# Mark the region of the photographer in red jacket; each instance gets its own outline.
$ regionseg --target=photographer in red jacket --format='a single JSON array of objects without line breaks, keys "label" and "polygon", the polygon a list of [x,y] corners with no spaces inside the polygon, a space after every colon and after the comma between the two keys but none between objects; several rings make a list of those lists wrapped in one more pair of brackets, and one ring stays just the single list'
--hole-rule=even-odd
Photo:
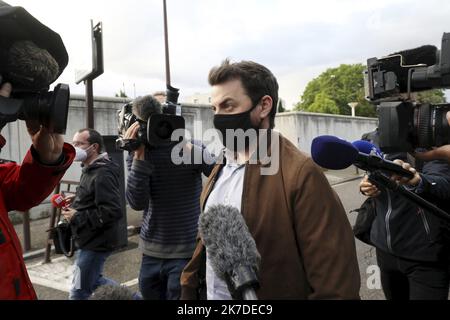
[{"label": "photographer in red jacket", "polygon": [[[13,226],[8,217],[8,212],[14,210],[25,211],[41,203],[54,189],[74,159],[75,151],[71,145],[64,143],[63,138],[60,134],[49,133],[47,129],[34,122],[27,121],[27,127],[32,141],[32,145],[20,166],[14,163],[0,165],[0,300],[31,299],[36,299],[36,295],[28,276],[22,255],[22,251],[20,243]],[[12,86],[8,83],[4,83],[0,89],[0,96],[7,97],[11,94]],[[5,145],[5,139],[0,134],[0,148]]]}]

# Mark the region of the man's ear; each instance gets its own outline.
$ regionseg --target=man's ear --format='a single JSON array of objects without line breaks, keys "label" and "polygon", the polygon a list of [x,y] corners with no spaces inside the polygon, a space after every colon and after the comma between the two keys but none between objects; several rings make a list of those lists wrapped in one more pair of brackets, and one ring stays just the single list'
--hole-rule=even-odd
[{"label": "man's ear", "polygon": [[265,96],[261,98],[261,102],[260,103],[262,110],[260,114],[260,118],[263,119],[269,116],[273,107],[273,101],[272,99],[269,95],[265,95]]},{"label": "man's ear", "polygon": [[100,153],[100,145],[98,143],[94,143],[93,146],[93,147],[96,151],[99,155]]}]

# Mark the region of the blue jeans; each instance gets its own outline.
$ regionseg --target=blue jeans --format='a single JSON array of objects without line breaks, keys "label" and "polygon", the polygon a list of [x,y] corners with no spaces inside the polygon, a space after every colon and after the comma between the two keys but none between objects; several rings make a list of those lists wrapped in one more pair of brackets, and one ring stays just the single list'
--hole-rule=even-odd
[{"label": "blue jeans", "polygon": [[76,254],[75,268],[73,277],[72,286],[69,297],[70,300],[87,300],[98,286],[105,285],[118,285],[118,283],[110,279],[103,277],[102,273],[105,261],[111,254],[111,252],[98,252],[80,249]]},{"label": "blue jeans", "polygon": [[189,261],[191,259],[161,259],[143,255],[139,278],[139,285],[142,296],[146,300],[179,300],[181,293],[180,276],[185,266]]}]

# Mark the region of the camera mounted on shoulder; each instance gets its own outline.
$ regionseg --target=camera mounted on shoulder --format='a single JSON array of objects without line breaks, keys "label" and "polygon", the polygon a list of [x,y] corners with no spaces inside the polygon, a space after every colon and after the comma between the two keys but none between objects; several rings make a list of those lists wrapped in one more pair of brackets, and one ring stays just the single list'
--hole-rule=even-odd
[{"label": "camera mounted on shoulder", "polygon": [[425,90],[450,88],[450,33],[443,33],[441,51],[434,46],[426,45],[413,49],[401,51],[382,58],[371,58],[367,60],[367,70],[364,72],[366,99],[377,106],[379,122],[379,145],[381,150],[387,153],[403,151],[412,151],[416,148],[428,148],[441,146],[450,143],[450,129],[445,115],[450,109],[450,104],[442,104],[418,103],[415,99],[413,93]]},{"label": "camera mounted on shoulder", "polygon": [[10,82],[13,90],[10,98],[0,97],[0,127],[18,119],[23,120],[36,120],[50,131],[55,133],[64,134],[66,130],[70,93],[69,86],[65,84],[59,84],[55,87],[53,92],[49,92],[49,87],[62,73],[68,63],[68,55],[60,36],[40,22],[21,7],[11,6],[0,0],[0,84]]},{"label": "camera mounted on shoulder", "polygon": [[[162,104],[151,95],[138,98],[134,101],[123,106],[118,112],[118,125],[119,137],[116,142],[116,147],[123,150],[133,151],[143,144],[152,147],[163,145],[167,145],[178,141],[172,141],[172,133],[176,130],[185,128],[185,121],[181,114],[181,105],[178,103],[179,89],[168,86],[166,96],[166,101]],[[125,139],[124,137],[126,132],[135,122],[139,122],[139,128],[137,134],[136,139]]]}]

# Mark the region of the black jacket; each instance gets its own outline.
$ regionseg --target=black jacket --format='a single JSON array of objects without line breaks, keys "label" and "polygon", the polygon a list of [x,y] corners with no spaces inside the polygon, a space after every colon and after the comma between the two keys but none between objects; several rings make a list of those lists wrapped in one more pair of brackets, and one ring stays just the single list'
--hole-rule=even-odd
[{"label": "black jacket", "polygon": [[[390,190],[381,189],[381,194],[375,199],[376,203],[377,215],[372,225],[371,240],[376,247],[386,252],[400,257],[417,261],[444,261],[448,260],[449,250],[448,232],[445,222],[435,215],[422,209],[403,196]],[[449,213],[450,191],[450,166],[447,162],[437,160],[425,163],[421,171],[422,183],[415,191],[418,195],[433,203],[445,211]]]},{"label": "black jacket", "polygon": [[119,167],[106,156],[100,158],[90,165],[83,168],[79,186],[76,192],[76,196],[72,207],[77,211],[71,221],[72,229],[75,235],[75,241],[78,248],[96,251],[113,251],[117,246],[118,238],[117,234],[118,230],[118,223],[123,214],[120,203],[119,182]]}]

